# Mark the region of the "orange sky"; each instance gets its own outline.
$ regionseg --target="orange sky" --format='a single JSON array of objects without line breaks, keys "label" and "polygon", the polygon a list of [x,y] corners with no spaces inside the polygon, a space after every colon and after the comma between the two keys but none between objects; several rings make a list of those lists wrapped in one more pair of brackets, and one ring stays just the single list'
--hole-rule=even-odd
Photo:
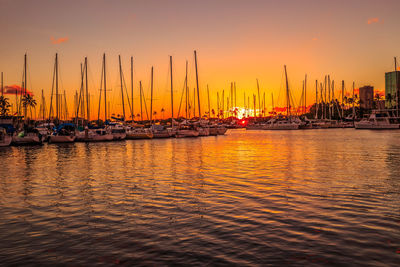
[{"label": "orange sky", "polygon": [[[185,60],[189,60],[189,85],[192,93],[195,83],[193,50],[197,50],[198,56],[202,111],[207,111],[206,86],[210,88],[212,108],[216,109],[216,93],[225,89],[225,98],[230,90],[230,83],[235,80],[237,87],[237,106],[243,106],[243,93],[250,95],[256,92],[256,79],[259,79],[261,94],[266,91],[267,107],[271,109],[271,94],[273,92],[276,106],[284,104],[283,65],[287,64],[290,86],[297,102],[300,98],[303,75],[308,75],[309,104],[314,100],[316,79],[321,80],[329,73],[337,86],[344,80],[348,91],[355,80],[357,87],[370,84],[381,90],[384,89],[384,72],[394,70],[393,56],[398,55],[398,31],[400,20],[396,12],[400,6],[398,1],[355,0],[351,1],[294,1],[223,0],[217,1],[129,1],[119,0],[112,3],[103,0],[75,1],[52,1],[48,0],[28,1],[0,0],[0,24],[4,25],[0,47],[0,71],[4,72],[4,85],[21,84],[24,52],[28,54],[28,89],[33,91],[37,98],[43,88],[48,104],[50,101],[51,81],[55,53],[59,52],[60,68],[60,91],[66,90],[69,113],[73,111],[73,95],[80,85],[80,64],[87,55],[89,62],[89,87],[92,103],[92,115],[97,114],[102,54],[107,53],[108,92],[112,113],[121,115],[121,107],[118,66],[118,54],[122,56],[125,79],[130,89],[129,65],[130,56],[134,56],[134,113],[138,114],[139,98],[138,81],[142,80],[148,101],[150,96],[150,68],[154,66],[155,83],[154,98],[154,109],[161,115],[161,108],[166,108],[165,116],[170,115],[169,55],[173,55],[175,106],[176,115],[184,81]],[[14,14],[25,14],[16,20]]]}]

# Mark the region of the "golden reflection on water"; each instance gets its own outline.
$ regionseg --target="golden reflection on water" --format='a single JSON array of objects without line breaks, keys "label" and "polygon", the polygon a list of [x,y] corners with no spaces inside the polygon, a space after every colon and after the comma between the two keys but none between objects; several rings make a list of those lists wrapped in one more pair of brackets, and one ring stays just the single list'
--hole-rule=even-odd
[{"label": "golden reflection on water", "polygon": [[[383,257],[390,262],[396,259],[382,239],[391,232],[392,246],[400,242],[399,233],[393,235],[399,215],[399,179],[400,147],[398,143],[400,131],[385,132],[357,131],[351,129],[336,130],[264,132],[239,130],[231,131],[225,136],[188,139],[143,140],[106,143],[82,143],[36,147],[13,147],[0,150],[0,230],[5,231],[14,223],[15,236],[0,235],[5,240],[18,243],[17,238],[29,237],[26,242],[33,242],[38,239],[55,243],[65,240],[74,243],[76,238],[99,253],[106,244],[101,240],[111,240],[124,248],[111,251],[122,256],[131,255],[130,245],[124,244],[133,238],[143,250],[141,256],[155,263],[153,254],[163,249],[146,248],[146,244],[170,248],[174,251],[196,251],[207,253],[208,246],[221,252],[227,263],[251,263],[255,257],[266,263],[273,254],[279,255],[277,263],[288,262],[288,253],[296,258],[300,255],[318,253],[314,247],[325,250],[324,260],[337,264],[348,263],[349,251],[360,250],[361,256],[360,265],[365,259]],[[27,253],[39,260],[39,248],[23,246],[19,251],[17,245],[12,253]],[[359,240],[366,240],[373,245],[386,247],[363,254],[364,244]],[[66,250],[61,250],[56,257],[77,259]],[[272,254],[257,252],[256,247],[267,249],[273,243]],[[249,250],[249,254],[240,259],[237,252]],[[339,253],[344,257],[339,259],[333,257]],[[204,256],[199,256],[197,263],[201,263]],[[176,256],[175,260],[185,259]]]}]

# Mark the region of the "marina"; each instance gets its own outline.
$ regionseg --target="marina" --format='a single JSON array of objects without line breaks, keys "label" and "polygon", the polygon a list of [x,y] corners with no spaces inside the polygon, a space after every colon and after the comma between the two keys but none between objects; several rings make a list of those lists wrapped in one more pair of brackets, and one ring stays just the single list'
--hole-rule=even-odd
[{"label": "marina", "polygon": [[164,0],[130,1],[0,0],[0,20],[2,41],[0,47],[0,266],[11,266],[261,266],[316,267],[345,266],[398,267],[400,262],[400,114],[399,16],[400,0],[301,1],[297,0]]}]

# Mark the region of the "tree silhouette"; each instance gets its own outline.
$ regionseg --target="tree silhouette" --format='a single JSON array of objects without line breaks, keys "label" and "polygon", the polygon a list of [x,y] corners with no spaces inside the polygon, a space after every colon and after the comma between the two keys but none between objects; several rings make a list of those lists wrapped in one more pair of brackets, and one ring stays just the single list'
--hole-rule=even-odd
[{"label": "tree silhouette", "polygon": [[163,107],[161,110],[162,115],[162,119],[164,119],[164,115],[165,109]]},{"label": "tree silhouette", "polygon": [[9,109],[11,105],[10,106],[9,99],[3,96],[0,96],[0,114],[1,116],[5,116],[9,114],[8,113],[10,109]]},{"label": "tree silhouette", "polygon": [[33,99],[33,96],[28,94],[26,95],[22,98],[23,107],[26,108],[30,107],[29,108],[30,112],[30,116],[32,119],[32,108],[35,108],[37,104],[35,99]]}]

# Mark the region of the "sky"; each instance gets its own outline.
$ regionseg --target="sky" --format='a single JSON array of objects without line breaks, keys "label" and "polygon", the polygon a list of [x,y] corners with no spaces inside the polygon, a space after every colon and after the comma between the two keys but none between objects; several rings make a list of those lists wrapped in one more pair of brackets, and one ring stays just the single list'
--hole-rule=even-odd
[{"label": "sky", "polygon": [[169,56],[173,56],[173,64],[175,115],[177,114],[185,76],[185,60],[189,65],[189,85],[191,92],[195,86],[195,72],[193,51],[197,50],[202,112],[208,110],[206,86],[210,89],[211,108],[216,108],[216,94],[225,90],[225,98],[230,90],[230,82],[237,82],[237,106],[243,106],[244,98],[257,92],[256,78],[260,83],[260,91],[266,93],[266,105],[270,110],[272,103],[270,94],[274,94],[275,106],[284,105],[284,65],[287,66],[290,88],[296,101],[300,100],[302,81],[307,73],[308,105],[315,100],[315,80],[322,81],[328,73],[338,86],[343,79],[349,92],[353,81],[357,87],[370,84],[378,90],[384,90],[384,73],[394,69],[394,56],[400,56],[399,16],[400,0],[231,0],[157,0],[113,0],[62,1],[56,0],[0,0],[0,22],[1,32],[0,53],[0,71],[4,73],[4,85],[21,85],[24,53],[28,58],[28,90],[32,91],[40,104],[40,93],[43,88],[47,103],[50,99],[55,52],[59,54],[60,74],[60,91],[66,91],[69,112],[73,109],[73,96],[80,87],[80,65],[87,56],[89,64],[89,86],[92,114],[97,113],[101,73],[102,55],[106,52],[109,101],[113,114],[121,114],[122,109],[119,76],[118,55],[122,56],[122,66],[128,88],[130,91],[130,56],[134,57],[134,112],[138,114],[139,100],[139,81],[142,81],[147,100],[150,96],[150,70],[154,65],[154,109],[161,115],[160,110],[164,107],[166,117],[170,112],[170,85]]}]

